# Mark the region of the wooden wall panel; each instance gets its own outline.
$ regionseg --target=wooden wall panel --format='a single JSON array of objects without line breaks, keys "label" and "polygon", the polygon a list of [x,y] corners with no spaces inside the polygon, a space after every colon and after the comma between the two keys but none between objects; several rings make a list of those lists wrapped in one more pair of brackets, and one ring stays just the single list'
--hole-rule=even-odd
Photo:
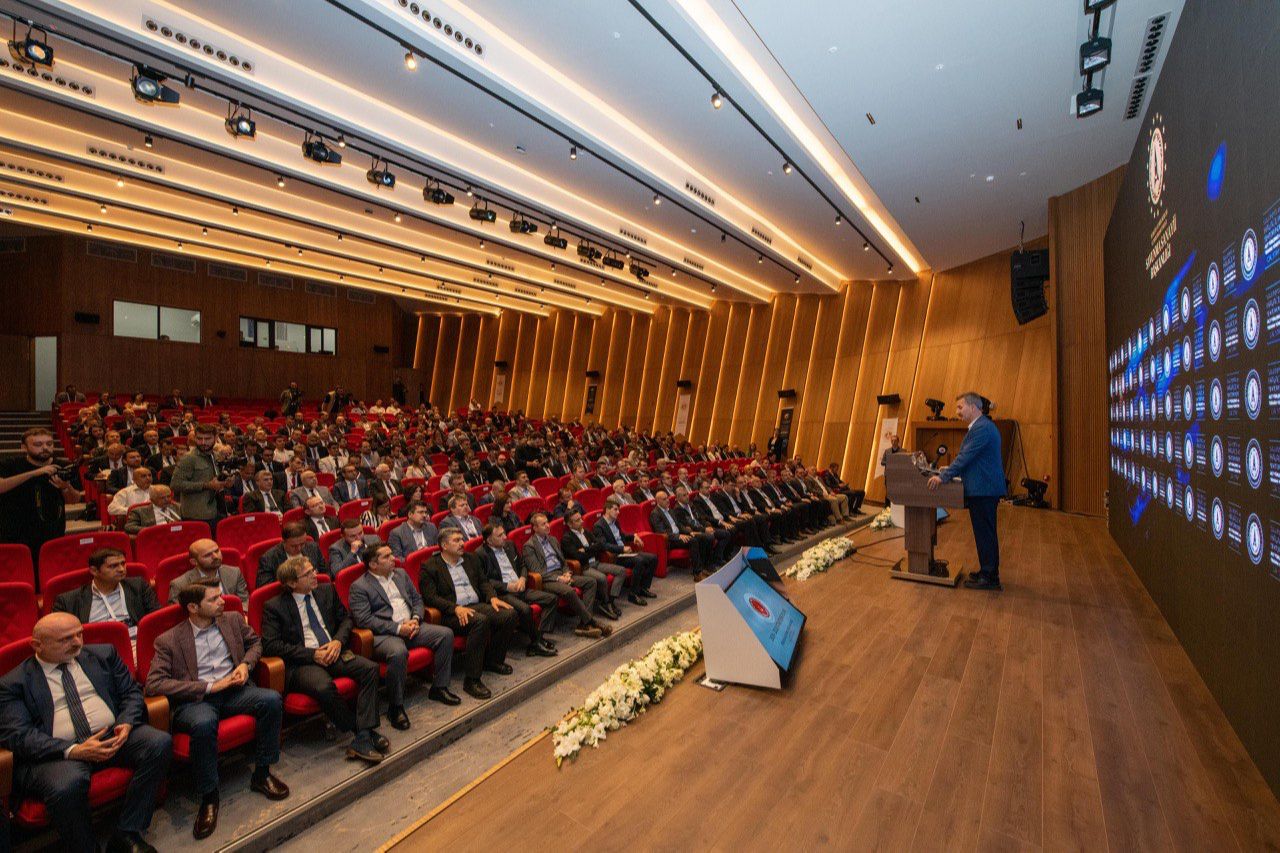
[{"label": "wooden wall panel", "polygon": [[[637,428],[646,431],[652,428],[656,403],[657,390],[662,367],[662,359],[672,318],[672,309],[663,306],[651,317],[646,347],[644,352],[640,383],[638,393],[633,397],[628,397],[624,410],[630,409],[631,413],[630,420]],[[639,355],[640,350],[632,349],[632,357]]]},{"label": "wooden wall panel", "polygon": [[585,375],[595,332],[596,318],[590,315],[581,314],[576,316],[560,408],[560,412],[565,419],[576,419],[580,417],[584,403]]},{"label": "wooden wall panel", "polygon": [[[29,411],[33,409],[34,349],[33,338],[20,335],[0,334],[0,365],[4,366],[0,374],[4,378],[0,383],[0,411]],[[86,387],[76,382],[63,384],[75,384],[81,388]]]},{"label": "wooden wall panel", "polygon": [[875,399],[883,384],[901,284],[896,281],[874,282],[853,402],[840,471],[846,480],[856,488],[865,488],[869,460],[876,442],[872,434],[878,421],[878,406]]},{"label": "wooden wall panel", "polygon": [[463,316],[459,340],[459,346],[454,355],[455,369],[450,396],[450,410],[456,410],[468,405],[475,368],[475,359],[471,356],[478,348],[482,315],[476,314],[468,314]]},{"label": "wooden wall panel", "polygon": [[[711,318],[711,313],[703,311],[690,311],[686,333],[683,343],[683,352],[676,375],[676,381],[687,380],[695,384],[690,391],[691,395],[685,435],[689,437],[693,416],[693,407],[695,402],[701,355],[707,350],[708,344],[706,339]],[[670,422],[674,430],[675,412],[680,390],[673,386],[673,406]]]},{"label": "wooden wall panel", "polygon": [[675,307],[672,311],[663,347],[662,362],[657,384],[652,398],[654,417],[652,429],[665,432],[671,429],[675,406],[676,388],[689,326],[689,309]]},{"label": "wooden wall panel", "polygon": [[503,401],[496,407],[505,409],[509,406],[512,371],[520,325],[520,314],[505,309],[499,317],[495,351],[493,360],[505,362],[506,368],[499,369],[495,364],[486,394],[482,401],[487,405],[495,405],[495,397],[497,386],[497,378],[500,373],[504,376]]},{"label": "wooden wall panel", "polygon": [[822,437],[825,414],[833,392],[832,384],[840,334],[844,299],[843,294],[815,298],[817,313],[811,328],[802,328],[802,333],[811,336],[812,346],[807,368],[802,383],[801,404],[793,425],[792,454],[801,456],[807,464],[816,464]]},{"label": "wooden wall panel", "polygon": [[552,362],[552,348],[556,327],[564,313],[557,311],[545,318],[538,318],[528,384],[528,391],[524,408],[527,415],[531,417],[542,417],[545,404],[545,396],[549,369]]},{"label": "wooden wall panel", "polygon": [[740,351],[741,363],[735,385],[735,397],[727,433],[731,444],[740,445],[745,451],[751,442],[755,411],[764,385],[756,379],[764,374],[765,347],[760,345],[767,340],[772,320],[774,306],[772,302],[764,305],[758,304],[751,305],[744,342]]},{"label": "wooden wall panel", "polygon": [[429,314],[423,314],[419,318],[418,336],[416,342],[413,364],[414,369],[429,376],[433,369],[439,335],[441,315]]},{"label": "wooden wall panel", "polygon": [[829,398],[823,418],[823,431],[816,457],[819,464],[824,467],[833,462],[842,464],[852,415],[853,405],[865,342],[874,287],[870,282],[853,282],[846,285],[842,292],[843,303]]},{"label": "wooden wall panel", "polygon": [[452,370],[458,349],[462,318],[461,315],[442,315],[436,353],[432,368],[432,379],[428,398],[435,404],[446,409],[450,402],[449,397],[452,379]]},{"label": "wooden wall panel", "polygon": [[473,399],[477,401],[483,406],[487,406],[494,368],[494,362],[497,357],[497,339],[501,318],[487,315],[482,317],[473,364],[471,388],[468,392],[468,402]]},{"label": "wooden wall panel", "polygon": [[726,325],[726,330],[707,435],[719,441],[731,441],[733,417],[737,402],[743,361],[748,348],[748,336],[754,309],[746,303],[735,303],[731,306]]},{"label": "wooden wall panel", "polygon": [[508,381],[508,408],[512,410],[524,410],[527,405],[533,354],[540,318],[530,314],[520,314],[519,319],[519,328]]},{"label": "wooden wall panel", "polygon": [[[805,403],[811,392],[824,397],[827,389],[810,389],[806,384],[809,365],[815,346],[814,328],[823,298],[817,295],[805,295],[797,298],[792,320],[786,357],[780,387],[794,389],[798,396],[789,402],[794,408],[790,435],[788,455],[795,456],[798,434]],[[784,402],[778,399],[769,429],[776,423]]]},{"label": "wooden wall panel", "polygon": [[[569,311],[560,310],[553,313],[551,327],[547,331],[547,342],[545,347],[544,360],[536,371],[540,379],[531,407],[539,417],[558,416],[563,396],[564,371],[567,363],[575,314]],[[551,403],[554,396],[555,404]]]},{"label": "wooden wall panel", "polygon": [[700,444],[707,442],[716,398],[719,389],[718,385],[721,363],[736,357],[728,352],[726,345],[726,336],[732,305],[723,301],[717,301],[708,318],[705,340],[701,342],[691,337],[689,346],[696,351],[700,346],[701,354],[696,369],[692,365],[688,370],[694,383],[694,396],[690,421],[690,440]]},{"label": "wooden wall panel", "polygon": [[[763,448],[777,423],[779,404],[777,391],[783,388],[783,378],[798,298],[792,294],[780,294],[774,298],[758,385],[753,384],[753,390],[757,391],[755,408],[750,427],[749,439]],[[748,373],[752,377],[758,374]]]},{"label": "wooden wall panel", "polygon": [[604,402],[599,421],[609,426],[616,426],[624,422],[634,425],[633,414],[626,412],[626,401],[633,400],[638,393],[639,381],[643,365],[640,356],[646,346],[650,317],[629,312],[615,311],[613,335],[609,348],[604,380]]},{"label": "wooden wall panel", "polygon": [[1056,407],[1060,426],[1057,448],[1061,508],[1092,515],[1104,514],[1108,464],[1107,435],[1107,387],[1104,297],[1103,240],[1125,169],[1120,168],[1074,191],[1049,200],[1049,240],[1052,269],[1049,294],[1057,317],[1054,326],[1058,363]]},{"label": "wooden wall panel", "polygon": [[[594,371],[600,374],[598,378],[588,381],[584,376],[582,397],[579,412],[587,419],[600,422],[606,385],[606,372],[615,325],[618,321],[618,314],[611,309],[595,321],[592,332],[590,348],[584,370]],[[585,416],[586,387],[591,382],[596,382],[597,389],[593,415]],[[629,328],[630,319],[629,315],[623,314],[625,320]]]}]

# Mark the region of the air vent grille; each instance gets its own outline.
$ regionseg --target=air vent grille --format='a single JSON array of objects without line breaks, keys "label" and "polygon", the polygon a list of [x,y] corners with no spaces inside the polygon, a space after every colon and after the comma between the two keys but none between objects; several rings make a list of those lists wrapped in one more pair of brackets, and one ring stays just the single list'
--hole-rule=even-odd
[{"label": "air vent grille", "polygon": [[224,65],[252,74],[256,66],[256,62],[230,49],[211,44],[202,37],[187,30],[160,22],[145,16],[141,22],[144,29],[173,42],[193,52],[214,60]]},{"label": "air vent grille", "polygon": [[294,290],[294,281],[291,277],[274,273],[270,273],[263,271],[259,271],[257,278],[258,284],[264,286],[284,290]]},{"label": "air vent grille", "polygon": [[306,281],[304,288],[305,292],[312,295],[328,297],[337,297],[337,288],[335,285],[312,281]]},{"label": "air vent grille", "polygon": [[812,263],[809,260],[802,256],[797,256],[796,261],[807,270],[812,271],[813,267]]},{"label": "air vent grille", "polygon": [[87,150],[90,155],[125,165],[163,175],[165,170],[162,164],[141,158],[123,149],[111,149],[101,145],[88,145]]},{"label": "air vent grille", "polygon": [[1163,39],[1169,15],[1166,13],[1152,17],[1148,20],[1135,76],[1140,76],[1148,74],[1153,70]]},{"label": "air vent grille", "polygon": [[7,170],[47,180],[52,180],[60,183],[64,182],[64,176],[60,174],[51,172],[41,169],[34,168],[21,164],[0,160],[0,166]]},{"label": "air vent grille", "polygon": [[557,277],[553,278],[553,282],[564,287],[576,290],[579,286],[575,283]]},{"label": "air vent grille", "polygon": [[619,227],[619,233],[620,235],[629,239],[642,245],[648,245],[648,241],[645,237],[634,232],[624,227]]},{"label": "air vent grille", "polygon": [[703,263],[685,256],[683,259],[684,264],[700,271],[705,271],[705,267]]},{"label": "air vent grille", "polygon": [[715,198],[705,191],[688,181],[686,181],[685,186],[686,191],[703,202],[711,206],[715,206],[716,202]]},{"label": "air vent grille", "polygon": [[209,262],[207,266],[209,277],[238,282],[247,282],[248,276],[247,270],[241,267],[214,262]]},{"label": "air vent grille", "polygon": [[485,47],[470,35],[457,28],[449,21],[431,13],[429,9],[423,4],[409,0],[397,0],[399,6],[413,17],[418,18],[431,27],[444,37],[446,41],[451,41],[458,48],[464,49],[478,57],[483,57],[485,53]]},{"label": "air vent grille", "polygon": [[499,269],[513,273],[516,271],[514,265],[489,258],[486,258],[485,262],[487,266],[493,267]]},{"label": "air vent grille", "polygon": [[377,295],[370,291],[359,289],[349,288],[347,291],[347,297],[349,301],[365,304],[375,304]]},{"label": "air vent grille", "polygon": [[135,248],[90,239],[86,244],[86,253],[91,256],[125,262],[136,263],[138,258],[137,252]]},{"label": "air vent grille", "polygon": [[536,298],[540,295],[538,292],[532,289],[522,286],[517,286],[513,289],[518,293]]},{"label": "air vent grille", "polygon": [[770,236],[762,231],[756,226],[753,225],[751,229],[751,233],[766,244],[771,246],[773,241]]},{"label": "air vent grille", "polygon": [[1124,116],[1125,120],[1136,118],[1140,112],[1150,80],[1150,76],[1141,76],[1133,79]]},{"label": "air vent grille", "polygon": [[194,259],[164,253],[152,252],[151,257],[151,266],[181,272],[194,274],[196,270],[196,263]]},{"label": "air vent grille", "polygon": [[0,197],[7,198],[16,201],[22,201],[30,204],[48,206],[48,199],[27,194],[14,192],[7,190],[0,190]]}]

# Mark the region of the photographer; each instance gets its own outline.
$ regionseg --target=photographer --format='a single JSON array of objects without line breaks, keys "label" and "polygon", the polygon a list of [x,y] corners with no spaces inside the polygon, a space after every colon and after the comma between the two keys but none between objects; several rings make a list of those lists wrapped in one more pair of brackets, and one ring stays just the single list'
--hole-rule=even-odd
[{"label": "photographer", "polygon": [[63,470],[51,462],[54,456],[55,440],[51,430],[41,427],[27,429],[22,438],[23,456],[0,461],[0,541],[27,545],[31,549],[33,563],[38,563],[40,548],[44,542],[64,535],[66,529],[65,506],[67,501],[78,502],[82,494],[67,481],[71,475],[69,470]]},{"label": "photographer", "polygon": [[219,476],[220,467],[214,453],[217,432],[216,425],[203,423],[197,426],[195,432],[195,448],[180,459],[174,468],[170,484],[172,491],[180,500],[180,511],[183,519],[206,521],[210,526],[211,530],[215,529],[219,513],[218,496],[227,486],[225,479]]}]

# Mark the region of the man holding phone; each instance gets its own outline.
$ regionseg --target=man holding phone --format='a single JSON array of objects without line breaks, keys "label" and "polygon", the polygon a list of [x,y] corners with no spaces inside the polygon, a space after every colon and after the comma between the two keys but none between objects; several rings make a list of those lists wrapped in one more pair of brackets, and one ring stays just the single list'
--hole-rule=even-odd
[{"label": "man holding phone", "polygon": [[53,464],[55,439],[49,428],[35,427],[25,431],[22,441],[23,455],[0,461],[0,542],[26,544],[31,550],[33,563],[38,564],[39,552],[44,542],[64,535],[66,530],[65,503],[80,501],[81,493],[57,474],[60,466]]}]

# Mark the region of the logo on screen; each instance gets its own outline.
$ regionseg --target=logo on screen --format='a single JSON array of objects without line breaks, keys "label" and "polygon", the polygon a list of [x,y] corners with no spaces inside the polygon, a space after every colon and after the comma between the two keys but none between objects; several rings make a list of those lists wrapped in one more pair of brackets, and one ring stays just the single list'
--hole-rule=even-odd
[{"label": "logo on screen", "polygon": [[1186,517],[1188,521],[1194,520],[1195,513],[1194,506],[1194,493],[1191,486],[1187,486],[1184,495],[1184,508]]},{"label": "logo on screen", "polygon": [[1147,158],[1147,186],[1150,211],[1153,218],[1159,215],[1162,205],[1163,194],[1166,186],[1167,162],[1167,147],[1162,117],[1158,112],[1153,119],[1153,123],[1149,135]]},{"label": "logo on screen", "polygon": [[1210,411],[1212,416],[1215,420],[1220,418],[1222,413],[1223,399],[1223,395],[1221,383],[1218,379],[1213,379],[1210,390]]},{"label": "logo on screen", "polygon": [[1190,292],[1185,288],[1181,291],[1180,304],[1180,313],[1183,324],[1188,322],[1190,315],[1191,305]]},{"label": "logo on screen", "polygon": [[1263,554],[1263,534],[1261,522],[1257,514],[1251,514],[1247,522],[1246,531],[1246,543],[1249,556],[1252,562],[1256,565],[1261,562]]},{"label": "logo on screen", "polygon": [[1165,347],[1163,354],[1163,362],[1164,374],[1166,377],[1170,376],[1172,369],[1171,353],[1168,347]]},{"label": "logo on screen", "polygon": [[1213,436],[1210,447],[1210,457],[1211,467],[1215,477],[1221,477],[1224,466],[1224,455],[1222,442],[1220,436]]},{"label": "logo on screen", "polygon": [[1244,311],[1243,324],[1244,340],[1247,348],[1253,349],[1259,341],[1261,323],[1259,306],[1256,300],[1250,299],[1246,304]]},{"label": "logo on screen", "polygon": [[764,603],[754,596],[748,596],[747,600],[752,609],[765,619],[770,619],[772,615],[770,610]]},{"label": "logo on screen", "polygon": [[1257,439],[1251,439],[1246,447],[1245,462],[1246,473],[1249,485],[1255,489],[1261,487],[1263,476],[1263,464],[1261,447]]},{"label": "logo on screen", "polygon": [[1220,540],[1223,535],[1225,527],[1225,516],[1223,506],[1220,499],[1214,498],[1212,502],[1210,515],[1213,532],[1215,537]]},{"label": "logo on screen", "polygon": [[1184,416],[1187,420],[1191,420],[1194,414],[1193,395],[1190,385],[1184,387],[1183,398],[1183,412]]},{"label": "logo on screen", "polygon": [[1173,461],[1174,451],[1173,438],[1171,432],[1165,432],[1165,451],[1166,461],[1171,462]]},{"label": "logo on screen", "polygon": [[1172,393],[1166,390],[1164,397],[1164,416],[1166,420],[1172,420],[1173,416],[1173,399],[1171,394]]},{"label": "logo on screen", "polygon": [[1245,400],[1246,412],[1251,419],[1257,419],[1261,411],[1262,393],[1260,376],[1257,370],[1251,370],[1246,377],[1245,388]]},{"label": "logo on screen", "polygon": [[1210,357],[1213,362],[1217,361],[1221,352],[1222,340],[1221,328],[1219,323],[1216,319],[1211,322],[1209,333],[1209,340],[1208,344]]},{"label": "logo on screen", "polygon": [[1188,371],[1191,369],[1192,355],[1192,351],[1191,342],[1189,337],[1184,337],[1182,345],[1182,363],[1184,371]]},{"label": "logo on screen", "polygon": [[1248,229],[1243,237],[1240,250],[1240,261],[1243,278],[1247,282],[1252,280],[1256,272],[1258,257],[1257,237],[1253,229]]},{"label": "logo on screen", "polygon": [[1168,334],[1170,327],[1171,319],[1169,306],[1166,303],[1162,308],[1162,327],[1164,334]]},{"label": "logo on screen", "polygon": [[1215,304],[1220,292],[1220,272],[1217,263],[1214,262],[1210,264],[1207,277],[1206,292],[1208,301],[1210,305]]}]

